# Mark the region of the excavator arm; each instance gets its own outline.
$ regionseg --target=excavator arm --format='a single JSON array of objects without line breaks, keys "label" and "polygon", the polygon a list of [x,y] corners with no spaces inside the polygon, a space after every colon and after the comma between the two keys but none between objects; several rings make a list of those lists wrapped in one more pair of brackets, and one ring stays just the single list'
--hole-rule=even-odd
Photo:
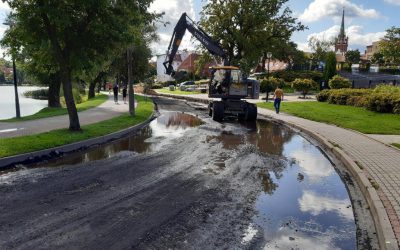
[{"label": "excavator arm", "polygon": [[224,61],[224,65],[229,65],[229,62],[227,60],[226,54],[219,44],[214,41],[206,32],[199,27],[184,13],[183,13],[174,29],[174,31],[168,47],[166,58],[163,64],[166,70],[166,74],[173,76],[175,75],[175,71],[172,65],[176,54],[181,43],[183,37],[186,31],[187,30],[202,43],[209,52],[213,55],[221,57]]}]

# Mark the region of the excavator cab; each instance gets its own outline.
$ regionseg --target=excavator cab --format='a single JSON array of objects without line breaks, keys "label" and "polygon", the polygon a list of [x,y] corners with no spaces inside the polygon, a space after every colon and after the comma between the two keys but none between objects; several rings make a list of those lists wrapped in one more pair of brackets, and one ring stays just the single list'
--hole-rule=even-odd
[{"label": "excavator cab", "polygon": [[243,76],[239,68],[232,66],[218,66],[210,68],[211,72],[211,76],[209,84],[209,97],[227,99],[227,98],[240,99],[258,99],[259,95],[259,82],[255,80],[249,79]]}]

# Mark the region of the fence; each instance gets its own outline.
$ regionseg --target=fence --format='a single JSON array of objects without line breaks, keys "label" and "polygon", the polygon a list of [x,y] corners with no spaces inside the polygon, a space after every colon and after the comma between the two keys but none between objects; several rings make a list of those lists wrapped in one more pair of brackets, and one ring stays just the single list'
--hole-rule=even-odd
[{"label": "fence", "polygon": [[358,73],[354,74],[350,73],[343,72],[339,73],[342,77],[348,78],[352,83],[352,88],[373,88],[377,86],[379,84],[386,84],[396,86],[396,85],[400,85],[400,76],[396,75],[378,74],[367,74],[369,73],[362,74]]}]

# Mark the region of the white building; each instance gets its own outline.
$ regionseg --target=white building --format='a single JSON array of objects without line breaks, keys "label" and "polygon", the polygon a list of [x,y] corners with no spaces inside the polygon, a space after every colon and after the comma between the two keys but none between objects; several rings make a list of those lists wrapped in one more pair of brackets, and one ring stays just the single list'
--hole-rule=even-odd
[{"label": "white building", "polygon": [[[163,55],[157,55],[157,82],[162,82],[173,81],[174,79],[170,76],[166,74],[165,73],[165,68],[163,64],[166,58],[166,54],[161,54]],[[175,58],[172,64],[174,70],[177,70],[181,64],[189,55],[189,54],[194,53],[184,50],[182,51],[178,51],[175,56]]]}]

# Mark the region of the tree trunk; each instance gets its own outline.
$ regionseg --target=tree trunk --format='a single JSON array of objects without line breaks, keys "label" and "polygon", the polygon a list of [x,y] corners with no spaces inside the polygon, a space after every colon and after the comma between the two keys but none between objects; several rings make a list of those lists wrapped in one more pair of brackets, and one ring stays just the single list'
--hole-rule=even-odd
[{"label": "tree trunk", "polygon": [[95,97],[95,92],[96,82],[96,78],[95,80],[91,81],[89,87],[88,99],[91,99]]},{"label": "tree trunk", "polygon": [[[54,56],[60,68],[60,76],[61,82],[63,86],[63,90],[68,112],[70,124],[69,127],[70,130],[75,131],[80,130],[80,126],[79,119],[72,92],[71,73],[69,66],[69,61],[68,54],[63,51],[59,42],[58,42],[56,29],[54,25],[52,25],[48,17],[46,12],[43,11],[41,14],[47,34],[50,40],[52,48],[54,52]],[[44,6],[43,0],[39,0],[38,3],[40,7]]]},{"label": "tree trunk", "polygon": [[132,63],[131,48],[128,48],[127,50],[128,74],[128,88],[129,106],[129,112],[131,116],[135,116],[135,112],[134,95],[134,91],[132,81]]},{"label": "tree trunk", "polygon": [[50,74],[49,78],[50,82],[49,80],[48,100],[48,107],[57,108],[61,107],[60,98],[60,93],[61,83],[60,79],[59,72],[51,74]]},{"label": "tree trunk", "polygon": [[70,72],[67,67],[62,67],[61,70],[61,81],[63,86],[63,90],[66,104],[68,112],[70,124],[69,126],[69,130],[75,131],[79,131],[80,129],[80,124],[78,115],[73,96],[72,89],[71,76]]}]

